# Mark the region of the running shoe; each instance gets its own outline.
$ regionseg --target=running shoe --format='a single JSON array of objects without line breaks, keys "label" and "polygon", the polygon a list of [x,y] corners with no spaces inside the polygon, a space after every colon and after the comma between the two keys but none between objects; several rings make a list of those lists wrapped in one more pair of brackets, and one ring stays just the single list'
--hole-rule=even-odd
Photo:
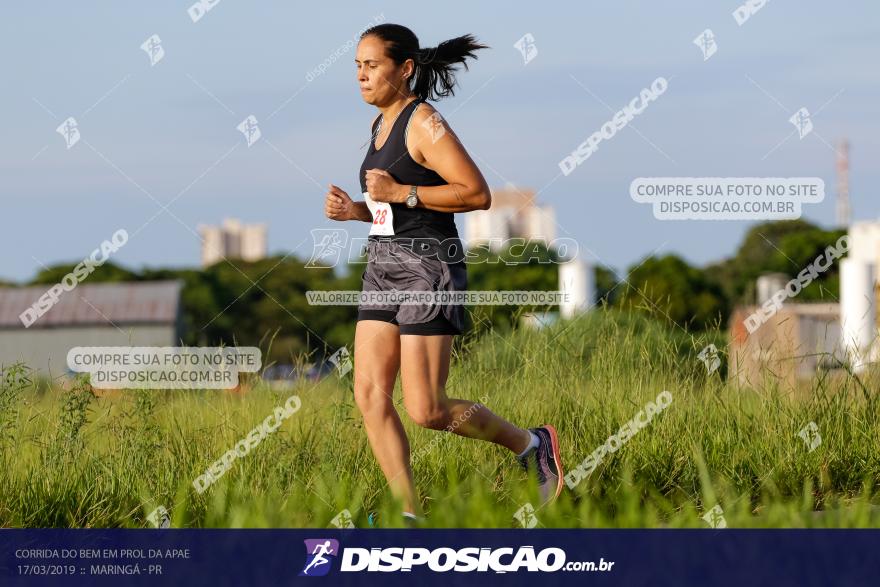
[{"label": "running shoe", "polygon": [[530,449],[525,455],[516,457],[521,467],[527,472],[534,470],[537,476],[539,490],[542,500],[542,504],[558,497],[561,493],[563,485],[563,472],[559,449],[558,437],[554,427],[549,424],[529,429],[539,437],[539,446]]},{"label": "running shoe", "polygon": [[[401,517],[403,525],[407,527],[418,527],[425,522],[425,517],[421,516],[416,516],[410,513],[404,512]],[[369,527],[379,527],[378,516],[374,511],[368,514],[367,522]]]},{"label": "running shoe", "polygon": [[425,520],[425,518],[421,516],[417,516],[413,514],[405,511],[402,515],[403,524],[407,527],[419,527]]}]

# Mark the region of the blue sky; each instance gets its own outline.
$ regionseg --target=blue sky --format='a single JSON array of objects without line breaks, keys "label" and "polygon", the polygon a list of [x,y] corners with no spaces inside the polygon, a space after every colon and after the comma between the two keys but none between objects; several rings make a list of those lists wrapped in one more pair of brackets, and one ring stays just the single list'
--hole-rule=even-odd
[{"label": "blue sky", "polygon": [[[651,252],[674,252],[699,265],[731,255],[750,223],[743,221],[659,221],[648,205],[633,203],[627,190],[633,178],[655,176],[816,176],[825,179],[828,194],[824,203],[805,206],[804,218],[829,226],[834,222],[834,154],[827,144],[845,135],[851,142],[851,199],[855,220],[879,217],[880,139],[880,10],[876,2],[770,1],[739,27],[731,14],[741,2],[574,2],[312,3],[298,9],[292,3],[221,0],[195,24],[186,12],[190,3],[17,3],[0,11],[3,133],[0,142],[0,197],[4,213],[0,279],[29,280],[43,263],[78,262],[121,227],[134,236],[114,258],[127,267],[199,265],[198,225],[233,217],[269,224],[269,253],[294,251],[307,258],[312,249],[309,229],[339,226],[323,217],[324,188],[331,182],[357,195],[357,176],[374,111],[359,98],[352,49],[310,83],[305,75],[378,17],[411,27],[424,47],[469,32],[491,47],[461,75],[457,96],[436,103],[494,187],[510,182],[540,191],[539,201],[556,207],[559,236],[577,238],[587,259],[624,269]],[[670,80],[667,92],[625,128],[568,176],[559,177],[558,162],[612,116],[605,103],[616,111],[660,75]],[[795,136],[773,150],[794,129],[787,118],[803,105],[813,112],[814,133],[801,140]],[[256,115],[264,138],[248,148],[236,126],[248,115]],[[70,115],[77,119],[82,140],[68,150],[55,128]],[[707,27],[714,31],[719,51],[706,62],[692,40]],[[140,45],[154,33],[160,36],[165,57],[152,68]],[[533,34],[538,55],[526,65],[513,44],[526,33]],[[367,224],[348,224],[354,235],[366,234]],[[160,206],[178,198],[152,221]]]}]

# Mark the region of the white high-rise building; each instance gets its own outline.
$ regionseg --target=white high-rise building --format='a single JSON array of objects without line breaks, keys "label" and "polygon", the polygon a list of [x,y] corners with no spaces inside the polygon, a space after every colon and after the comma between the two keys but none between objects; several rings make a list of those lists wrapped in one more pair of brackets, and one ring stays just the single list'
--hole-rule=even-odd
[{"label": "white high-rise building", "polygon": [[479,210],[468,212],[465,216],[466,226],[464,239],[467,247],[473,247],[480,244],[488,244],[491,250],[498,250],[502,248],[505,241],[512,238],[523,238],[527,240],[541,241],[548,246],[556,237],[555,211],[549,206],[540,206],[535,203],[535,193],[531,190],[521,190],[509,184],[504,189],[492,190],[492,206],[487,210]]},{"label": "white high-rise building", "polygon": [[203,268],[212,265],[225,258],[249,261],[255,261],[265,258],[267,253],[267,224],[243,224],[237,219],[224,219],[222,226],[199,225],[198,230],[202,238],[201,258]]}]

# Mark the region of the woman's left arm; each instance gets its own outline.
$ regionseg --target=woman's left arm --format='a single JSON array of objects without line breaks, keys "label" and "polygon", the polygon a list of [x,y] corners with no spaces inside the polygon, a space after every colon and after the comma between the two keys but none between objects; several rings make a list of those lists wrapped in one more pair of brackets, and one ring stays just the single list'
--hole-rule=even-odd
[{"label": "woman's left arm", "polygon": [[[440,186],[418,186],[417,191],[420,207],[445,212],[466,212],[491,207],[491,196],[488,186],[482,174],[449,126],[432,108],[419,105],[409,124],[407,144],[411,154],[416,162],[438,173],[449,184]],[[396,183],[385,170],[368,170],[367,183],[372,183],[382,201],[405,204],[411,186]]]}]

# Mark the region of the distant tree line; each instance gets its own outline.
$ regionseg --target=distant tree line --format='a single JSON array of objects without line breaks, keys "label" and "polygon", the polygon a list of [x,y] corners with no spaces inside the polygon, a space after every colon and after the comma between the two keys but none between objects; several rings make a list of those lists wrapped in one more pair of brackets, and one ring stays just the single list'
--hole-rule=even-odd
[{"label": "distant tree line", "polygon": [[[733,257],[703,268],[693,268],[676,255],[646,258],[629,269],[626,282],[615,289],[611,303],[625,307],[638,308],[657,317],[691,329],[700,330],[716,326],[725,327],[732,310],[737,305],[755,304],[756,280],[763,273],[778,272],[793,278],[845,234],[844,230],[825,230],[803,220],[764,222],[750,229]],[[839,297],[839,264],[834,264],[796,296],[798,302],[837,301]]]},{"label": "distant tree line", "polygon": [[[182,303],[184,320],[184,345],[257,345],[266,350],[272,340],[270,360],[285,362],[305,352],[325,356],[353,341],[356,306],[312,306],[306,301],[306,290],[359,290],[364,264],[351,264],[343,277],[329,267],[305,268],[304,261],[292,256],[274,256],[253,263],[234,258],[203,269],[166,269],[146,268],[138,272],[107,262],[88,278],[87,283],[179,279],[183,281]],[[719,326],[724,328],[732,309],[739,304],[754,302],[755,281],[762,272],[780,272],[793,277],[845,233],[838,230],[827,231],[802,220],[761,223],[750,229],[733,258],[702,268],[693,267],[677,255],[650,256],[629,267],[623,280],[610,267],[595,266],[596,303],[608,306],[635,309],[694,331]],[[468,266],[469,290],[557,290],[557,253],[541,246],[531,248],[525,258],[516,259],[510,250],[495,252],[484,250]],[[477,335],[489,329],[508,329],[526,312],[557,309],[503,306],[470,307],[471,334]],[[797,301],[835,301],[839,296],[838,267],[834,266],[798,294]],[[29,285],[58,283],[75,265],[63,263],[39,272]]]}]

